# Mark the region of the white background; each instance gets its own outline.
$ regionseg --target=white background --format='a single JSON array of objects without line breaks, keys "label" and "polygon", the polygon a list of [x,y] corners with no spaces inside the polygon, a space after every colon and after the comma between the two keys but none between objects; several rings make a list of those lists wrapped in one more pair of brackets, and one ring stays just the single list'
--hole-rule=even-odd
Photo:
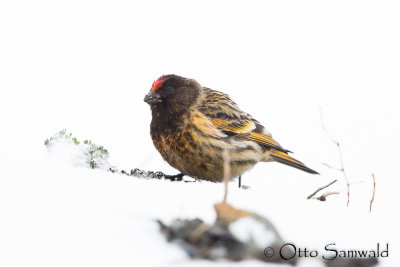
[{"label": "white background", "polygon": [[[161,75],[172,73],[196,79],[203,85],[230,94],[240,107],[261,122],[285,148],[295,152],[295,157],[320,172],[322,176],[313,176],[276,163],[260,164],[244,175],[244,183],[253,189],[249,191],[234,191],[231,201],[240,207],[240,199],[247,201],[245,208],[278,218],[288,213],[282,209],[295,202],[297,208],[306,210],[308,221],[301,222],[310,228],[307,235],[295,226],[296,220],[287,220],[288,237],[304,234],[295,240],[316,240],[327,243],[320,233],[331,232],[334,225],[313,224],[309,221],[324,220],[318,213],[328,208],[328,204],[302,200],[312,191],[336,178],[340,196],[331,198],[334,207],[325,213],[342,223],[334,231],[348,237],[349,244],[372,244],[389,242],[393,249],[386,265],[400,264],[395,248],[400,240],[396,222],[399,180],[398,159],[400,128],[399,120],[400,58],[400,5],[395,1],[142,1],[1,1],[0,6],[0,136],[2,208],[3,234],[10,233],[2,243],[4,250],[19,232],[21,238],[19,243],[33,242],[34,246],[19,251],[23,253],[51,245],[30,235],[36,228],[26,230],[23,221],[17,228],[15,213],[22,214],[32,209],[25,204],[44,192],[59,192],[48,197],[70,198],[59,183],[44,177],[55,177],[58,169],[43,159],[46,154],[42,141],[64,127],[81,139],[88,138],[110,150],[112,163],[126,169],[138,168],[163,171],[172,174],[177,172],[164,162],[153,146],[149,135],[150,111],[143,99],[153,81]],[[149,217],[165,216],[156,212],[158,199],[167,189],[174,197],[170,202],[168,218],[191,216],[212,216],[211,204],[220,198],[221,184],[197,183],[188,187],[164,182],[161,187],[149,182],[140,190],[144,196],[131,196],[134,202],[128,209],[135,209],[138,202],[152,212]],[[323,109],[325,124],[334,138],[341,142],[344,162],[349,178],[353,181],[350,208],[346,208],[345,188],[341,174],[322,166],[321,162],[339,166],[336,148],[321,129],[319,107]],[[59,180],[66,183],[71,176],[82,176],[83,195],[91,197],[87,190],[97,182],[84,178],[105,175],[104,188],[114,185],[112,181],[125,178],[67,168]],[[100,258],[92,262],[78,252],[69,257],[74,266],[95,263],[108,264]],[[373,213],[368,213],[370,197],[372,193],[371,172],[376,174],[377,186]],[[40,258],[29,264],[56,266],[60,262]],[[19,190],[28,180],[37,192]],[[194,205],[210,211],[196,213],[189,205]],[[268,194],[276,203],[259,203]],[[43,208],[42,213],[34,213],[33,217],[48,216],[48,210]],[[345,216],[350,216],[355,228],[350,228]],[[302,212],[290,210],[294,216],[303,217]],[[16,266],[23,266],[25,262],[11,261]],[[80,229],[78,237],[85,233],[85,228]],[[93,199],[103,199],[99,192]],[[72,208],[66,204],[62,213]],[[105,241],[104,252],[110,250]],[[150,232],[156,237],[155,227]],[[123,193],[116,189],[115,196]],[[120,265],[128,263],[122,259]],[[82,198],[75,205],[81,205]],[[209,196],[212,189],[215,195]]]}]

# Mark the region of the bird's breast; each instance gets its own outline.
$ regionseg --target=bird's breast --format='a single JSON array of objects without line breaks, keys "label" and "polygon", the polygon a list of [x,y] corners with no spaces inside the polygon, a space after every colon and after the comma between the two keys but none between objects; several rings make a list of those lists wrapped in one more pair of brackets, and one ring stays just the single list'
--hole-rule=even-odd
[{"label": "bird's breast", "polygon": [[201,124],[198,117],[193,116],[184,120],[182,124],[164,125],[166,127],[159,127],[162,125],[152,123],[151,132],[152,139],[155,146],[165,160],[173,167],[185,174],[202,179],[213,181],[222,181],[223,177],[223,166],[222,151],[229,151],[231,158],[231,168],[232,176],[234,177],[239,175],[253,166],[261,159],[262,153],[261,148],[255,142],[243,140],[227,136],[219,136],[215,134],[210,130],[204,131],[205,125]]}]

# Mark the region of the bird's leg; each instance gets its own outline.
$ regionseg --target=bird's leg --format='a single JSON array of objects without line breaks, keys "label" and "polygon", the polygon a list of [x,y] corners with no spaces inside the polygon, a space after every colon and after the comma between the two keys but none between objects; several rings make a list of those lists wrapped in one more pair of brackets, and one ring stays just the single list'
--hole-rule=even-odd
[{"label": "bird's leg", "polygon": [[182,181],[183,179],[184,174],[180,173],[181,174],[173,175],[168,175],[164,174],[164,178],[172,181]]},{"label": "bird's leg", "polygon": [[238,181],[238,187],[241,188],[241,176],[240,174]]}]

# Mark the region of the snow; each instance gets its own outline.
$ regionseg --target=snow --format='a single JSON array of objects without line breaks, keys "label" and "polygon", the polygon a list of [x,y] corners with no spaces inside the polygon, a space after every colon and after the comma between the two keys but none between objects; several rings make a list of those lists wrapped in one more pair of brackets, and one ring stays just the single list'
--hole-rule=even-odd
[{"label": "snow", "polygon": [[[59,148],[59,157],[49,154],[42,142],[65,127],[81,140],[88,139],[108,149],[111,163],[122,169],[139,168],[173,174],[178,173],[166,164],[154,148],[149,136],[150,111],[143,99],[156,77],[170,73],[194,78],[204,85],[230,94],[240,107],[260,121],[285,148],[295,152],[294,156],[323,175],[315,176],[275,163],[261,163],[242,177],[249,190],[239,190],[235,181],[229,184],[228,202],[238,208],[253,211],[271,220],[285,239],[299,247],[318,250],[322,254],[327,243],[335,243],[338,248],[374,249],[378,242],[383,246],[389,243],[389,257],[381,260],[380,266],[400,266],[398,202],[399,172],[397,167],[400,133],[398,95],[400,66],[399,5],[396,1],[276,2],[203,1],[195,3],[183,1],[149,1],[145,3],[126,1],[85,1],[62,2],[48,1],[1,1],[0,6],[0,148],[0,266],[206,266],[265,266],[262,262],[248,261],[237,263],[190,260],[177,245],[169,244],[159,232],[155,219],[160,219],[167,223],[176,218],[200,218],[209,223],[215,220],[213,205],[223,199],[223,185],[206,182],[186,183],[141,179],[80,167],[74,160],[80,152]],[[349,208],[347,205],[346,187],[341,174],[320,164],[340,165],[336,148],[321,128],[319,106],[323,109],[325,124],[332,136],[340,142],[347,175],[352,183]],[[327,202],[305,199],[309,194],[334,179],[339,179],[329,190],[340,191],[339,195],[329,196]],[[371,173],[376,175],[376,193],[371,214],[368,207],[373,192]],[[317,261],[303,258],[300,266],[322,266]]]},{"label": "snow", "polygon": [[82,147],[81,146],[73,145],[71,140],[62,140],[62,139],[47,147],[49,154],[46,156],[49,161],[53,161],[55,163],[62,164],[69,163],[73,166],[78,167],[87,167],[86,160],[86,156]]},{"label": "snow", "polygon": [[[2,160],[4,163],[0,188],[0,211],[2,218],[0,225],[0,250],[3,254],[0,260],[1,266],[108,266],[112,265],[129,266],[139,263],[145,266],[157,266],[186,265],[190,260],[178,246],[169,244],[160,233],[155,220],[160,219],[167,223],[178,217],[183,218],[201,218],[211,224],[215,218],[213,204],[222,200],[223,192],[222,184],[206,182],[189,183],[142,179],[96,170],[73,166],[73,160],[64,163],[51,160],[52,151],[41,159]],[[297,178],[283,178],[279,181],[274,181],[274,188],[254,184],[250,190],[243,190],[236,188],[236,181],[230,184],[228,201],[237,207],[255,211],[272,220],[285,239],[299,247],[305,247],[323,252],[324,246],[335,242],[338,248],[375,248],[377,242],[385,243],[389,241],[391,257],[384,261],[382,266],[391,266],[395,260],[394,248],[398,240],[396,223],[389,221],[391,209],[381,209],[381,195],[376,196],[375,211],[370,214],[360,207],[345,207],[345,193],[331,199],[324,203],[315,201],[305,200],[305,196],[316,186],[309,186],[308,191],[297,188],[287,188],[286,183]],[[271,237],[250,219],[242,219],[232,225],[232,231],[241,239],[253,238],[260,246],[265,246],[271,241]],[[259,262],[249,261],[245,266],[259,266]],[[195,261],[200,266],[211,264],[204,261]],[[303,195],[296,196],[298,189]]]},{"label": "snow", "polygon": [[229,226],[229,229],[236,238],[245,243],[249,242],[253,242],[260,248],[264,249],[269,246],[273,244],[276,240],[275,234],[271,231],[263,224],[251,218],[246,217],[238,220],[233,223]]}]

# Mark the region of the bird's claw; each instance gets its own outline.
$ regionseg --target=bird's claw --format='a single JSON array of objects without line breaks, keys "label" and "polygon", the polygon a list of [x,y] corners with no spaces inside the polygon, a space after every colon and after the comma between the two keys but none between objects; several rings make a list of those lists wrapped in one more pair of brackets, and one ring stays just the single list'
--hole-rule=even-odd
[{"label": "bird's claw", "polygon": [[183,179],[184,174],[180,173],[181,174],[173,175],[169,175],[163,174],[164,179],[167,179],[173,181],[182,181]]}]

